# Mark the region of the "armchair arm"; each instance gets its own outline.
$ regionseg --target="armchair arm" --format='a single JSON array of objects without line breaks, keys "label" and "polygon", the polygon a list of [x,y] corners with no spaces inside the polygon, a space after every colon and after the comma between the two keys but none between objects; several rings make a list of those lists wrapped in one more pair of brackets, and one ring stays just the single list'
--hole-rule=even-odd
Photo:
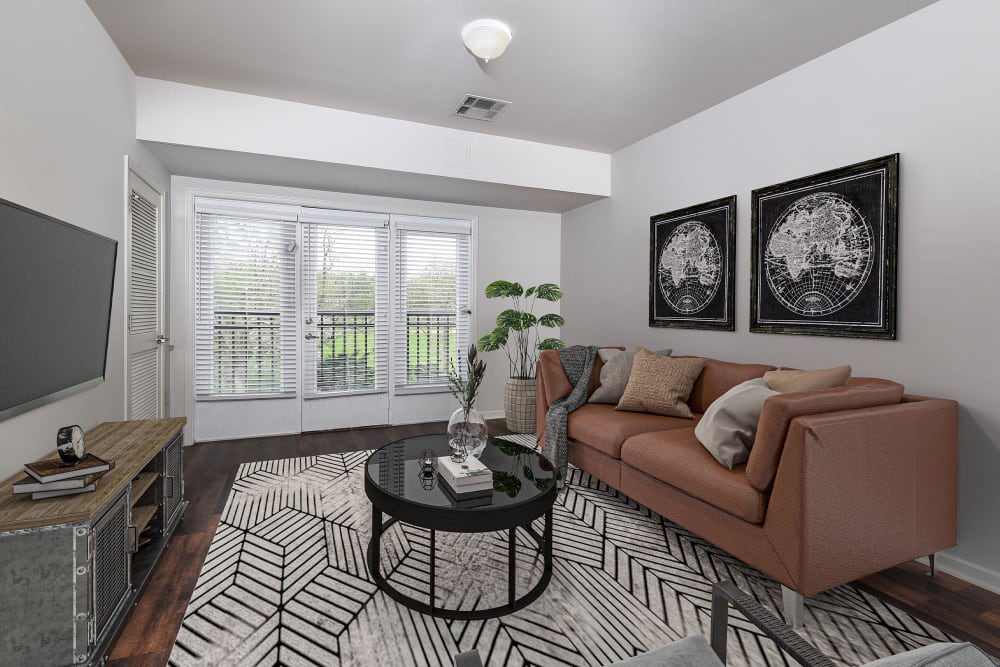
[{"label": "armchair arm", "polygon": [[933,399],[793,418],[783,449],[764,523],[764,533],[781,559],[790,580],[781,582],[807,596],[956,544],[957,491],[958,404],[952,400]]},{"label": "armchair arm", "polygon": [[727,580],[713,585],[710,642],[713,650],[722,662],[726,662],[727,645],[728,611],[730,603],[794,660],[808,667],[834,667],[834,663],[827,657],[749,595],[740,590],[732,581]]}]

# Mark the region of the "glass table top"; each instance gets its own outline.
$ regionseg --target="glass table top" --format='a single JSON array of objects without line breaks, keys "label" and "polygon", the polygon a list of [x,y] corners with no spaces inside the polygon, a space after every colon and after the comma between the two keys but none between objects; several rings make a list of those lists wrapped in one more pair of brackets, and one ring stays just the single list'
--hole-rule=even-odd
[{"label": "glass table top", "polygon": [[411,503],[445,509],[484,509],[518,505],[537,498],[551,488],[554,483],[552,467],[548,460],[531,448],[498,438],[490,438],[479,460],[492,470],[493,478],[492,498],[471,501],[458,500],[444,487],[435,468],[429,469],[422,459],[425,450],[430,450],[435,458],[451,454],[447,434],[412,437],[391,443],[375,451],[367,460],[366,473],[369,480],[385,492]]}]

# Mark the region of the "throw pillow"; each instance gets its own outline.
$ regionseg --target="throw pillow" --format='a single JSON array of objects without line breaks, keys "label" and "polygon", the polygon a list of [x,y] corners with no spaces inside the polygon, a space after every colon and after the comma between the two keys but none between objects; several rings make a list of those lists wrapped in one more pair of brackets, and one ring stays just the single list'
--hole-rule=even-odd
[{"label": "throw pillow", "polygon": [[[603,348],[598,351],[603,364],[600,373],[600,385],[589,398],[588,402],[595,403],[616,404],[620,401],[628,382],[636,352],[609,348]],[[669,356],[672,352],[671,348],[653,352],[660,356]]]},{"label": "throw pillow", "polygon": [[693,414],[686,402],[696,380],[706,364],[706,360],[702,358],[679,358],[658,356],[640,346],[636,353],[628,383],[621,399],[615,409],[642,412],[687,418],[693,418]]},{"label": "throw pillow", "polygon": [[755,437],[758,423],[764,403],[769,397],[780,393],[769,387],[762,377],[737,384],[712,402],[695,428],[695,436],[706,449],[720,463],[730,469],[735,465],[747,462]]},{"label": "throw pillow", "polygon": [[847,365],[827,369],[808,371],[782,369],[768,372],[762,377],[770,388],[781,393],[787,393],[818,390],[836,387],[845,385],[851,374],[851,366]]}]

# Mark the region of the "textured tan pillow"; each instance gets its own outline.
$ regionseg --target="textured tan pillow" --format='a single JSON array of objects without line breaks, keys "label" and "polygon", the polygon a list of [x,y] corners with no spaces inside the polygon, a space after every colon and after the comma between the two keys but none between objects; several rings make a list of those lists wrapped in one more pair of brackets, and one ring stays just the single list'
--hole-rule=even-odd
[{"label": "textured tan pillow", "polygon": [[624,394],[615,409],[689,418],[694,416],[686,403],[695,382],[707,362],[702,358],[686,358],[660,357],[640,346],[636,353],[631,372]]},{"label": "textured tan pillow", "polygon": [[845,385],[851,374],[851,366],[846,365],[832,368],[812,371],[790,370],[776,370],[765,373],[763,378],[770,389],[783,393],[788,393],[826,389]]}]

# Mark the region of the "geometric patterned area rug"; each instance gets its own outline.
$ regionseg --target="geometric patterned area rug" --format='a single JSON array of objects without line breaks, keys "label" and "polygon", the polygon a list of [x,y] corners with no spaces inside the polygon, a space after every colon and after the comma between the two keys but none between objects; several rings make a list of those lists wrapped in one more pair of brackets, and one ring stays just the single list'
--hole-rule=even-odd
[{"label": "geometric patterned area rug", "polygon": [[[432,618],[406,609],[378,590],[368,577],[365,559],[372,510],[363,490],[364,465],[369,451],[242,464],[237,475],[170,658],[170,665],[357,665],[428,666],[451,665],[453,654],[477,647],[486,665],[605,665],[692,634],[708,636],[712,583],[728,578],[781,616],[781,588],[761,573],[575,468],[554,507],[554,561],[551,582],[540,598],[520,612],[487,621],[455,621]],[[807,600],[803,635],[839,664],[855,665],[937,641],[951,641],[949,635],[847,584]],[[438,603],[460,608],[495,606],[506,601],[507,533],[452,534],[437,532]],[[422,529],[396,523],[383,537],[382,568],[394,585],[415,597],[426,596],[429,534]],[[729,665],[781,665],[790,663],[754,626],[732,612],[728,637]],[[517,594],[527,591],[539,577],[542,563],[519,530]],[[511,440],[533,447],[533,436],[507,436]]]}]

